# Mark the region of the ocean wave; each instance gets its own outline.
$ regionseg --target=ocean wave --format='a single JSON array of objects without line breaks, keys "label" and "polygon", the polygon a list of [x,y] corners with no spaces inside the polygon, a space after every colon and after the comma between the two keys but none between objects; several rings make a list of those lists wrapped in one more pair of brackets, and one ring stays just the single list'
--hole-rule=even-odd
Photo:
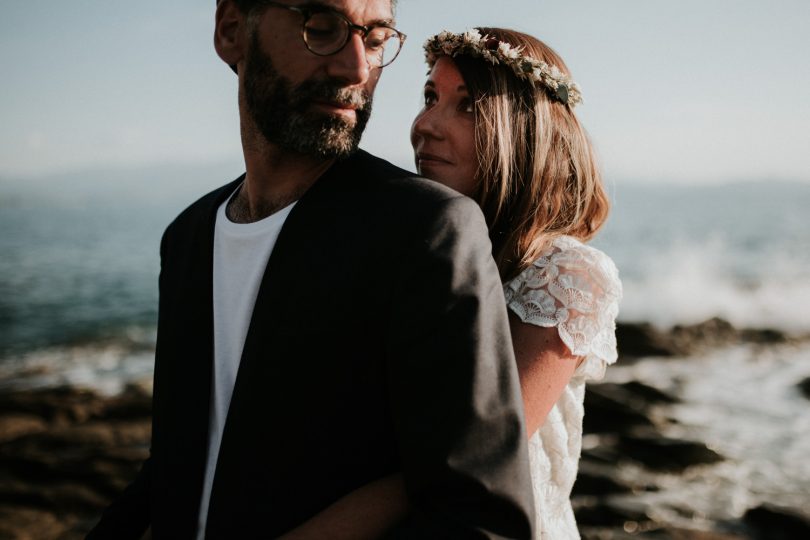
[{"label": "ocean wave", "polygon": [[810,261],[805,261],[807,254],[800,254],[789,248],[771,253],[746,254],[742,250],[730,247],[728,242],[721,237],[714,237],[699,243],[692,241],[675,241],[667,247],[651,249],[645,256],[639,258],[640,249],[636,250],[631,261],[619,261],[624,287],[624,297],[621,304],[620,321],[647,321],[664,328],[679,324],[694,324],[715,317],[725,319],[738,328],[773,328],[792,333],[807,333],[810,329]]},{"label": "ocean wave", "polygon": [[134,383],[148,386],[152,380],[154,360],[154,350],[143,342],[135,342],[127,340],[106,340],[106,341],[76,345],[56,346],[33,350],[21,354],[0,359],[0,391],[61,387],[88,388],[105,395],[117,395],[129,384]]}]

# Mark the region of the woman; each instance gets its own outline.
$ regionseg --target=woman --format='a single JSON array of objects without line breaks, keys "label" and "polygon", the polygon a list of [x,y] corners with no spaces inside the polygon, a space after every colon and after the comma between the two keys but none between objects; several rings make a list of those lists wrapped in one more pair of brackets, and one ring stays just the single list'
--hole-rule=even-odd
[{"label": "woman", "polygon": [[[621,291],[616,267],[605,254],[584,244],[600,229],[608,214],[608,203],[590,143],[572,109],[582,98],[561,57],[537,39],[518,32],[494,28],[480,28],[460,35],[444,32],[426,41],[425,50],[430,72],[424,88],[424,107],[413,123],[411,137],[419,172],[479,201],[489,226],[494,256],[502,276],[524,402],[540,538],[558,540],[579,539],[570,500],[581,448],[584,381],[602,377],[606,366],[616,360],[615,323]],[[318,537],[317,527],[330,531],[329,537],[372,538],[405,512],[405,495],[397,477],[390,477],[355,491],[291,534],[290,538]]]},{"label": "woman", "polygon": [[587,379],[602,377],[605,367],[616,360],[615,319],[622,290],[614,264],[604,253],[582,244],[594,236],[607,217],[608,203],[590,142],[572,109],[582,98],[562,59],[542,42],[526,34],[495,28],[482,28],[462,34],[441,33],[425,44],[430,73],[425,88],[425,106],[414,121],[411,136],[419,172],[478,200],[489,225],[495,258],[503,280],[526,415],[532,473],[541,537],[559,540],[579,537],[569,499],[581,450],[584,384]]}]

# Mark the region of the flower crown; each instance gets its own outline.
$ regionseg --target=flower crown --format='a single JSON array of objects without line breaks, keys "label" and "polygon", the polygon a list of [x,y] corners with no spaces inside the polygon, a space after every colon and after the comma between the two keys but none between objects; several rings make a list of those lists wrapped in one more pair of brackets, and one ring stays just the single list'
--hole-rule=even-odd
[{"label": "flower crown", "polygon": [[462,54],[483,59],[494,65],[501,64],[509,67],[519,79],[528,81],[535,86],[542,85],[553,98],[572,107],[582,102],[581,88],[556,66],[545,63],[530,56],[522,54],[523,47],[514,47],[510,44],[488,35],[483,36],[476,28],[461,34],[444,31],[428,39],[424,45],[426,60],[431,69],[440,56],[454,57]]}]

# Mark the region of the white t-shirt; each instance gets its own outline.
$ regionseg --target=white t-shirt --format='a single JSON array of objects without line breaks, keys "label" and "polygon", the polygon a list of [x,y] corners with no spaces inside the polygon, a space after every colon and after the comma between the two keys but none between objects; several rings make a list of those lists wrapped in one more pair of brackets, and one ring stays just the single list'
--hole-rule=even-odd
[{"label": "white t-shirt", "polygon": [[198,540],[204,539],[210,498],[223,431],[248,329],[259,288],[270,256],[284,222],[295,204],[291,204],[268,217],[256,222],[245,224],[238,224],[228,220],[225,210],[230,197],[218,208],[215,227],[213,261],[214,359],[211,400],[209,418],[209,438],[207,460],[199,517]]}]

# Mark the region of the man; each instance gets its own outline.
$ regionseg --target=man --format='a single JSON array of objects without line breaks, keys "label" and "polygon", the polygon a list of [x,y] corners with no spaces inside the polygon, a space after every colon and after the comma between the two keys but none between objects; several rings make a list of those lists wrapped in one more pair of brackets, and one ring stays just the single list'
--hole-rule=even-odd
[{"label": "man", "polygon": [[239,106],[246,175],[195,202],[168,227],[161,244],[160,306],[155,371],[151,453],[137,479],[104,514],[89,538],[139,538],[150,525],[153,538],[273,538],[290,531],[348,493],[392,473],[401,473],[408,499],[409,515],[388,535],[403,538],[531,538],[533,509],[518,384],[501,287],[482,216],[475,203],[448,189],[409,174],[356,148],[370,112],[372,95],[382,68],[394,59],[404,38],[394,27],[391,0],[323,0],[319,3],[219,0],[216,17],[215,49],[239,77]]}]

